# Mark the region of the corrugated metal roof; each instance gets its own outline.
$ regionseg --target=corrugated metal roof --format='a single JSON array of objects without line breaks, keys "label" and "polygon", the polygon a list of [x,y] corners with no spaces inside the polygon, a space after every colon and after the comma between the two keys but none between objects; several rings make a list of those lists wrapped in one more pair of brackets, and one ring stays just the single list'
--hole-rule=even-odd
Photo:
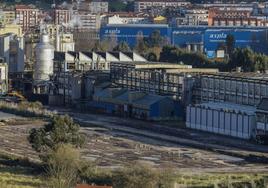
[{"label": "corrugated metal roof", "polygon": [[148,106],[150,106],[168,97],[157,95],[153,95],[147,94],[149,95],[146,95],[143,97],[139,99],[134,101],[135,104],[143,105]]},{"label": "corrugated metal roof", "polygon": [[151,105],[152,105],[164,99],[168,98],[170,98],[166,96],[154,95],[150,94],[146,94],[142,92],[132,91],[127,91],[126,89],[114,88],[108,88],[106,89],[105,89],[95,93],[94,97],[97,98],[98,98],[102,101],[107,101],[118,104],[130,104],[137,107],[142,108],[149,109]]},{"label": "corrugated metal roof", "polygon": [[199,105],[204,107],[213,109],[218,110],[226,110],[240,112],[246,113],[250,115],[254,115],[256,111],[256,107],[243,105],[231,103],[223,102],[207,102],[209,103],[205,103],[199,104]]}]

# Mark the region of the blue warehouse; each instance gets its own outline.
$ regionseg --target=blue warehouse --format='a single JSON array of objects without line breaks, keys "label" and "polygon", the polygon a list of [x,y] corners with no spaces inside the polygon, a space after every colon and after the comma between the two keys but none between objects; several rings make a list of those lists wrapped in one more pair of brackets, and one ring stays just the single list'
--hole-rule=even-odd
[{"label": "blue warehouse", "polygon": [[122,42],[123,41],[127,42],[130,46],[134,47],[136,43],[138,36],[143,36],[144,38],[148,38],[152,32],[156,30],[160,31],[161,36],[166,38],[170,38],[170,33],[171,29],[168,25],[156,24],[126,24],[122,25],[108,25],[104,27],[101,28],[100,32],[100,36],[101,40],[115,36],[116,36],[118,42]]},{"label": "blue warehouse", "polygon": [[100,31],[100,37],[102,40],[106,38],[113,36],[117,37],[118,42],[122,41],[126,41],[131,47],[135,46],[138,36],[142,34],[144,38],[149,37],[152,32],[156,30],[159,30],[162,37],[165,37],[170,44],[180,47],[185,48],[190,44],[198,44],[202,45],[202,51],[208,55],[209,57],[213,58],[213,53],[221,47],[226,41],[227,35],[233,35],[235,40],[235,47],[239,47],[243,48],[248,47],[257,52],[268,54],[268,28],[260,27],[222,27],[190,26],[185,26],[174,28],[167,26],[169,25],[147,24],[128,24],[124,25],[111,25],[103,26]]}]

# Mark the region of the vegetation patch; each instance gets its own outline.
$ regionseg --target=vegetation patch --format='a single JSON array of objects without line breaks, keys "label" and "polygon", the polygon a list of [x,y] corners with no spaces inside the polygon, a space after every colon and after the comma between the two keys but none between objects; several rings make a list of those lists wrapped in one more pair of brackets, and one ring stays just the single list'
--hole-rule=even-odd
[{"label": "vegetation patch", "polygon": [[1,154],[0,157],[0,188],[39,188],[43,187],[43,183],[42,180],[36,170],[37,169],[39,169],[36,164],[32,163],[26,159],[18,158],[8,155]]}]

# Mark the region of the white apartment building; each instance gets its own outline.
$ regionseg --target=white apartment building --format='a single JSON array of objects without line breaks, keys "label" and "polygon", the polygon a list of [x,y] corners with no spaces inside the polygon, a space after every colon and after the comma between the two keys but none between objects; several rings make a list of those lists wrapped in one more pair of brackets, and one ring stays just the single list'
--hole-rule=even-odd
[{"label": "white apartment building", "polygon": [[78,2],[76,6],[77,6],[77,10],[82,11],[88,11],[90,13],[95,14],[104,13],[108,13],[108,11],[109,3],[107,1],[97,0],[82,0]]},{"label": "white apartment building", "polygon": [[174,18],[175,24],[176,26],[185,25],[193,26],[204,25],[208,25],[208,19],[209,15],[208,10],[202,9],[194,9],[190,10],[187,10],[183,16]]},{"label": "white apartment building", "polygon": [[157,8],[157,7],[161,9],[169,8],[176,8],[183,7],[191,4],[190,3],[190,2],[185,1],[181,0],[182,1],[172,0],[136,0],[134,4],[134,11],[137,12],[146,12],[148,9],[153,8]]}]

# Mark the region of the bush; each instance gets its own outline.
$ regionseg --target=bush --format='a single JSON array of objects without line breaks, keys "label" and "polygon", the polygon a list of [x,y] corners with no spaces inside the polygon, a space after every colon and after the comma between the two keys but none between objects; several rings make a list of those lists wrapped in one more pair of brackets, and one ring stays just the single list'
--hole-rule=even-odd
[{"label": "bush", "polygon": [[47,158],[47,167],[48,185],[51,188],[70,188],[74,187],[77,181],[78,175],[78,171],[80,160],[80,152],[71,145],[67,144],[59,144],[55,150],[51,150]]},{"label": "bush", "polygon": [[112,185],[112,172],[108,170],[100,169],[94,164],[93,164],[89,162],[83,162],[85,163],[81,163],[79,170],[79,175],[81,182],[85,182],[89,184],[103,185]]},{"label": "bush", "polygon": [[7,113],[11,113],[17,115],[19,115],[25,117],[42,117],[40,118],[46,117],[44,118],[51,117],[52,117],[56,114],[43,108],[42,104],[39,102],[28,102],[14,103],[10,103],[2,101],[0,103],[0,110]]},{"label": "bush", "polygon": [[121,170],[116,171],[113,175],[113,187],[118,188],[144,188],[155,188],[158,182],[158,177],[156,172],[150,168],[145,166],[139,165],[134,165],[131,167],[125,168]]},{"label": "bush", "polygon": [[68,116],[54,116],[51,122],[46,125],[42,128],[38,129],[32,129],[28,138],[29,142],[31,143],[33,148],[38,152],[46,154],[47,151],[56,149],[60,144],[70,144],[77,148],[82,146],[84,143],[84,136],[79,133],[80,126],[78,124],[74,123],[72,119]]}]

